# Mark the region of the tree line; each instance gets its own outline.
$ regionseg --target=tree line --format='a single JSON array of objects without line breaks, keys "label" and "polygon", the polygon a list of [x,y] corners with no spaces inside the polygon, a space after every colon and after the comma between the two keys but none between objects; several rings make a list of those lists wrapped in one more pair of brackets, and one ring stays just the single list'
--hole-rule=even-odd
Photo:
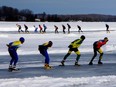
[{"label": "tree line", "polygon": [[51,14],[46,14],[45,12],[36,14],[32,13],[34,12],[28,9],[25,9],[19,10],[16,8],[6,6],[2,6],[1,8],[0,6],[0,21],[28,21],[32,22],[37,21],[45,22],[43,21],[54,22],[60,22],[65,21],[63,22],[72,21],[77,21],[92,22],[116,22],[116,17],[115,15],[111,15],[97,14],[79,14],[67,15]]}]

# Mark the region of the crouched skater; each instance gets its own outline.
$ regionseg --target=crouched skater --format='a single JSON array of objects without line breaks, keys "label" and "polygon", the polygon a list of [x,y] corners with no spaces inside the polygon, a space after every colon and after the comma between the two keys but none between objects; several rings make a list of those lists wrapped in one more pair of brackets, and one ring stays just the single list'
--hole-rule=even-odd
[{"label": "crouched skater", "polygon": [[109,41],[107,37],[106,36],[103,40],[99,40],[94,42],[93,47],[94,54],[90,62],[89,61],[89,65],[93,65],[93,61],[97,55],[97,52],[99,52],[100,56],[99,57],[98,64],[104,64],[100,61],[102,60],[103,52],[101,48],[101,47],[107,43]]},{"label": "crouched skater", "polygon": [[48,41],[50,42],[43,43],[43,44],[38,46],[38,49],[41,54],[45,57],[45,63],[44,68],[47,69],[51,69],[52,68],[49,64],[50,60],[49,55],[47,51],[49,47],[52,47],[53,43],[52,41]]},{"label": "crouched skater", "polygon": [[10,42],[11,43],[7,44],[8,50],[9,53],[11,58],[9,68],[8,67],[9,71],[18,70],[20,70],[16,68],[16,65],[18,61],[18,57],[17,50],[20,46],[20,45],[24,43],[25,39],[22,37],[20,37],[18,41]]},{"label": "crouched skater", "polygon": [[67,58],[72,52],[73,50],[75,52],[77,56],[76,59],[75,64],[76,66],[80,66],[80,64],[78,64],[78,62],[80,58],[81,54],[79,50],[78,49],[85,39],[85,36],[83,35],[79,38],[81,39],[77,39],[72,42],[71,43],[68,47],[69,49],[67,54],[66,54],[61,62],[61,66],[65,66],[65,64],[64,64]]}]

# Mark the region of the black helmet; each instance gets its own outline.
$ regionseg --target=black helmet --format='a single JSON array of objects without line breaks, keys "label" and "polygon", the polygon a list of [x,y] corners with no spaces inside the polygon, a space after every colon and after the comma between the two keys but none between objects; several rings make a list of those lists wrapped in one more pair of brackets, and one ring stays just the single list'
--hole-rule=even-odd
[{"label": "black helmet", "polygon": [[50,41],[48,43],[48,47],[51,47],[53,43],[54,42]]},{"label": "black helmet", "polygon": [[22,43],[26,40],[22,37],[21,36],[19,40],[22,42],[20,43]]},{"label": "black helmet", "polygon": [[105,36],[104,40],[108,41],[108,38],[106,37]]},{"label": "black helmet", "polygon": [[83,41],[85,38],[85,36],[83,35],[80,37]]}]

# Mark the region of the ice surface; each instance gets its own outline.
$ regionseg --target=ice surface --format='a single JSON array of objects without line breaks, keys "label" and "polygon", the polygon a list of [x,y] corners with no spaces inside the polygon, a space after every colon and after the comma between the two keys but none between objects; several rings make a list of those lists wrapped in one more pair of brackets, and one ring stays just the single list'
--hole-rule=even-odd
[{"label": "ice surface", "polygon": [[[63,24],[66,26],[67,22],[16,22],[1,22],[0,25],[0,77],[0,87],[17,87],[15,86],[22,87],[115,87],[116,85],[116,69],[115,71],[116,63],[115,55],[116,53],[116,39],[115,41],[116,33],[116,28],[116,24],[115,22],[111,22],[107,23],[110,27],[111,33],[106,33],[105,28],[105,22],[70,22],[68,23],[72,26],[70,34],[67,34],[67,30],[66,29],[66,34],[63,34],[61,25]],[[11,73],[7,71],[8,65],[9,65],[10,57],[7,50],[6,44],[7,44],[12,41],[18,40],[19,38],[20,37],[24,37],[26,41],[25,42],[18,50],[19,58],[18,67],[21,68],[21,72],[19,72],[15,73],[15,72]],[[66,63],[67,67],[60,67],[58,66],[60,63],[62,59],[68,50],[68,45],[74,40],[80,37],[81,35],[85,35],[86,37],[85,41],[83,43],[80,47],[79,49],[82,55],[79,62],[83,66],[77,67],[73,66],[74,64],[76,55],[74,53],[67,59]],[[91,66],[87,65],[93,55],[93,51],[92,46],[95,40],[104,39],[102,38],[107,37],[109,38],[109,42],[104,46],[102,48],[104,51],[103,61],[104,65],[103,66],[99,66],[97,65],[98,57],[93,61],[95,65]],[[44,70],[43,67],[44,62],[44,58],[38,51],[38,45],[48,41],[50,40],[53,41],[53,47],[48,50],[48,51],[50,55],[51,63],[50,63],[53,67],[53,69],[48,71]],[[34,33],[34,29],[33,25],[39,26],[37,25],[42,24],[40,25],[45,24],[44,23],[48,26],[47,32],[46,34]],[[23,24],[27,24],[29,27],[30,34],[18,34],[16,24],[17,23],[22,25],[22,29],[24,29]],[[54,25],[58,25],[60,33],[55,35],[54,30]],[[81,26],[84,33],[79,34],[77,31],[77,25]]]}]

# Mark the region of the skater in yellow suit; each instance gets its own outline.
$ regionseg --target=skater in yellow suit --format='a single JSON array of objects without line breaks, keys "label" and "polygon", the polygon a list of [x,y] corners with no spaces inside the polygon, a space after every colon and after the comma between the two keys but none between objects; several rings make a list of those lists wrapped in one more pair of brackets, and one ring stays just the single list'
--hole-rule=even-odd
[{"label": "skater in yellow suit", "polygon": [[48,48],[52,47],[53,43],[54,42],[51,41],[44,43],[41,45],[40,44],[38,49],[41,54],[45,57],[45,66],[44,64],[45,69],[50,69],[52,67],[50,66],[49,65],[50,60],[49,56],[48,51],[47,53]]},{"label": "skater in yellow suit", "polygon": [[81,55],[80,51],[78,49],[82,43],[84,41],[85,37],[83,34],[80,38],[81,39],[76,39],[75,41],[71,42],[72,43],[68,46],[69,48],[68,53],[66,54],[61,62],[61,65],[64,66],[64,62],[65,62],[67,58],[72,52],[73,51],[77,54],[76,61],[75,60],[75,65],[80,66],[78,63],[78,61]]}]

